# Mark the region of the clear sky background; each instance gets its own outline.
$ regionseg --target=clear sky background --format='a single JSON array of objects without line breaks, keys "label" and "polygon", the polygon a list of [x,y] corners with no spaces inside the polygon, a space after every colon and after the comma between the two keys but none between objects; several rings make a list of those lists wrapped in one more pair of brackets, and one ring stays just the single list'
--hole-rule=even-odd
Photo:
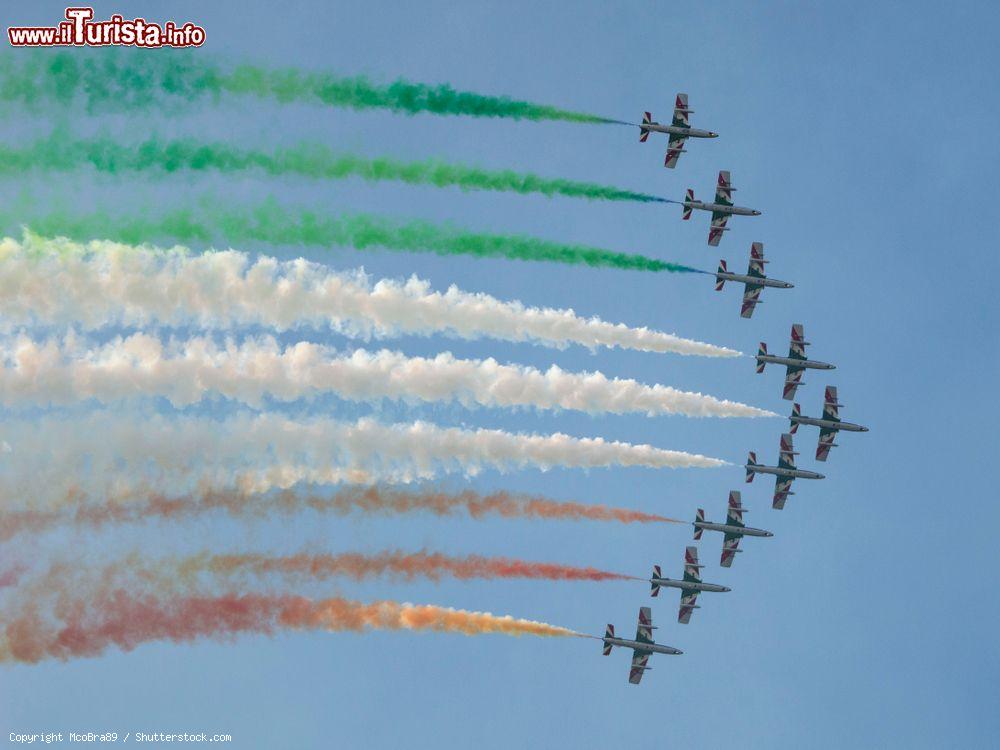
[{"label": "clear sky background", "polygon": [[[139,140],[151,132],[267,147],[310,140],[366,154],[440,159],[607,183],[680,199],[686,187],[710,198],[718,169],[730,169],[739,204],[762,209],[763,217],[733,219],[719,249],[706,246],[707,214],[681,223],[679,206],[615,204],[345,181],[269,180],[258,174],[116,181],[92,174],[24,176],[0,186],[3,201],[23,195],[87,205],[180,205],[203,194],[251,202],[267,197],[330,211],[362,210],[638,252],[713,270],[721,257],[742,273],[751,241],[764,241],[772,275],[796,283],[792,291],[769,290],[751,321],[739,318],[739,290],[713,291],[711,278],[342,249],[240,247],[393,277],[417,274],[441,289],[450,286],[665,330],[753,353],[759,340],[783,353],[791,322],[804,323],[813,357],[839,364],[833,373],[807,374],[798,398],[807,414],[819,412],[825,383],[839,386],[843,418],[871,426],[868,435],[844,434],[817,482],[800,481],[783,512],[770,510],[773,481],[743,482],[743,469],[531,471],[446,479],[445,487],[521,490],[690,518],[699,506],[720,518],[729,489],[742,489],[750,524],[775,531],[773,540],[747,539],[732,569],[718,568],[720,535],[706,535],[700,545],[705,579],[733,587],[731,594],[704,595],[689,625],[676,624],[676,591],[651,600],[645,583],[457,582],[400,584],[386,581],[306,587],[306,593],[425,602],[533,618],[600,635],[608,622],[631,638],[639,605],[652,605],[658,640],[685,650],[682,657],[655,656],[640,687],[627,684],[629,653],[603,658],[597,641],[401,633],[297,633],[180,645],[157,643],[96,658],[0,669],[0,729],[7,731],[231,732],[235,747],[990,747],[1000,729],[995,530],[1000,519],[991,467],[996,447],[997,322],[997,9],[991,3],[363,3],[97,3],[96,14],[198,21],[209,33],[203,53],[229,60],[439,83],[634,121],[646,109],[668,121],[676,91],[689,92],[693,125],[720,132],[717,140],[691,142],[676,170],[663,170],[664,136],[640,145],[632,128],[339,110],[242,100],[149,118],[68,116],[73,130]],[[690,527],[428,518],[303,517],[288,521],[241,523],[219,518],[15,542],[17,555],[80,554],[99,562],[112,551],[429,549],[567,562],[645,576],[654,562],[678,576]],[[274,408],[291,414],[376,415],[381,419],[595,436],[705,453],[741,464],[750,448],[772,464],[787,420],[701,420],[351,404],[327,399]],[[778,368],[756,376],[750,358],[727,360],[413,337],[384,343],[413,355],[441,352],[604,373],[711,393],[787,413]],[[55,24],[66,6],[53,2],[6,3],[2,25]],[[0,136],[20,142],[48,131],[52,121],[4,115]],[[797,434],[802,468],[814,468],[815,428]],[[351,348],[352,340],[306,330],[299,337]],[[219,401],[189,413],[236,414],[241,407]]]}]

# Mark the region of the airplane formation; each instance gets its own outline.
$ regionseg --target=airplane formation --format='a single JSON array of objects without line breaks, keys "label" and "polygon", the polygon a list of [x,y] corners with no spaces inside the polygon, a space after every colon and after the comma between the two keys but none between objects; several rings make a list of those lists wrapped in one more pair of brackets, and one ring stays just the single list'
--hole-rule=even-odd
[{"label": "airplane formation", "polygon": [[[802,416],[800,404],[794,403],[789,419],[791,428],[780,437],[777,465],[760,464],[752,450],[744,466],[747,484],[758,474],[772,475],[776,478],[771,508],[781,511],[792,492],[794,479],[822,480],[824,474],[796,467],[793,437],[801,424],[820,428],[815,459],[826,462],[840,432],[868,432],[868,427],[840,420],[837,387],[827,385],[825,391],[821,418]],[[702,581],[697,546],[688,546],[685,551],[683,578],[675,579],[663,576],[659,565],[655,565],[650,579],[651,596],[657,597],[663,587],[680,589],[678,623],[688,625],[701,592],[730,592],[730,587]],[[699,507],[693,524],[695,541],[700,541],[705,530],[723,533],[720,567],[731,568],[743,537],[770,538],[773,532],[745,526],[741,492],[733,490],[729,495],[726,522],[720,523],[706,521],[705,511]],[[684,653],[676,648],[654,642],[651,607],[640,607],[635,640],[615,637],[614,625],[608,624],[603,639],[603,655],[609,655],[615,646],[633,649],[629,683],[639,684],[644,673],[649,670],[648,661],[653,653],[679,655]],[[834,370],[835,365],[806,357],[803,325],[795,322],[792,327],[788,357],[769,354],[765,343],[761,342],[755,358],[757,373],[763,373],[767,364],[784,366],[786,370],[782,398],[793,401],[805,370]],[[740,315],[745,319],[752,316],[764,288],[793,289],[793,284],[765,276],[763,243],[752,242],[747,274],[730,273],[725,260],[720,260],[715,276],[717,291],[722,291],[726,282],[743,283],[744,289]],[[759,216],[759,210],[733,205],[730,172],[722,169],[718,175],[715,200],[710,203],[695,199],[693,190],[688,189],[684,201],[672,201],[683,205],[683,220],[689,220],[694,210],[710,211],[712,215],[708,238],[709,246],[717,246],[728,229],[726,225],[730,216]],[[645,112],[640,129],[640,141],[645,143],[650,133],[665,133],[669,136],[664,166],[674,168],[688,138],[716,138],[718,133],[689,127],[688,94],[681,93],[676,96],[674,116],[670,126],[655,122],[649,112]]]}]

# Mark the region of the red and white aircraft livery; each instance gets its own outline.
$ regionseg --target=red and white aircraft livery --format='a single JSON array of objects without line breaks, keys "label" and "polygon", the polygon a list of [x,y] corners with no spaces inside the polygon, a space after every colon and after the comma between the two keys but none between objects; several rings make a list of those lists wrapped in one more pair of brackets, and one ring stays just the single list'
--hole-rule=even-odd
[{"label": "red and white aircraft livery", "polygon": [[748,318],[752,316],[756,305],[761,303],[759,299],[763,287],[788,288],[793,288],[793,284],[787,282],[769,278],[764,273],[764,265],[770,261],[764,260],[763,244],[759,242],[753,242],[751,246],[749,265],[747,274],[743,275],[729,272],[725,260],[720,260],[718,269],[715,275],[716,281],[715,291],[722,291],[726,280],[744,284],[744,291],[740,317]]},{"label": "red and white aircraft livery", "polygon": [[650,607],[641,607],[639,611],[638,626],[635,640],[616,638],[613,624],[608,624],[602,640],[604,644],[603,653],[606,656],[610,654],[614,646],[633,648],[633,654],[629,678],[629,682],[633,684],[639,684],[644,672],[651,669],[647,664],[649,657],[652,653],[659,653],[677,655],[684,653],[678,649],[669,646],[657,644],[653,641],[652,632],[655,628],[652,622],[651,611]]},{"label": "red and white aircraft livery", "polygon": [[772,507],[776,509],[782,509],[788,496],[794,494],[790,489],[794,479],[798,478],[809,479],[824,479],[824,475],[814,472],[796,468],[793,457],[799,454],[793,450],[792,434],[786,433],[780,437],[779,457],[778,466],[768,466],[757,463],[755,452],[750,452],[746,466],[746,482],[752,482],[756,473],[770,474],[774,475],[776,480]]},{"label": "red and white aircraft livery", "polygon": [[674,168],[681,153],[685,152],[684,145],[687,138],[714,138],[718,135],[711,131],[703,130],[690,127],[688,115],[694,112],[688,106],[688,96],[684,93],[678,93],[676,99],[672,124],[664,125],[654,121],[650,112],[645,112],[640,129],[640,142],[645,142],[650,132],[665,133],[669,135],[668,146],[664,163],[666,168]]},{"label": "red and white aircraft livery", "polygon": [[757,363],[756,368],[756,373],[763,373],[767,363],[786,365],[786,376],[783,391],[783,398],[787,400],[793,399],[798,386],[804,384],[801,380],[802,374],[805,369],[817,369],[830,370],[835,369],[835,365],[806,358],[805,347],[811,344],[804,339],[803,325],[794,323],[791,328],[791,337],[788,357],[783,357],[767,354],[767,343],[761,342],[755,359]]},{"label": "red and white aircraft livery", "polygon": [[697,547],[687,546],[685,553],[684,579],[679,580],[662,577],[660,565],[654,565],[652,578],[650,580],[652,597],[658,596],[661,587],[670,587],[680,589],[680,604],[678,616],[678,623],[687,624],[694,609],[700,608],[696,603],[699,592],[728,592],[732,589],[716,584],[706,583],[701,580],[700,571],[703,566],[699,564]]},{"label": "red and white aircraft livery", "polygon": [[694,523],[694,540],[700,540],[704,530],[718,531],[724,533],[723,545],[720,564],[724,567],[730,567],[737,553],[742,551],[738,549],[740,540],[743,536],[764,537],[773,537],[772,532],[745,526],[743,520],[743,514],[748,511],[741,505],[741,492],[732,490],[729,494],[727,520],[725,524],[706,522],[704,509],[698,508]]},{"label": "red and white aircraft livery", "polygon": [[762,213],[758,210],[732,205],[732,194],[736,189],[731,186],[730,175],[729,171],[719,171],[715,199],[714,203],[708,203],[695,199],[693,190],[688,188],[685,199],[682,203],[684,220],[689,220],[693,209],[697,209],[712,212],[711,224],[707,243],[712,246],[717,246],[721,239],[723,232],[727,231],[726,224],[730,216],[735,215],[757,216]]},{"label": "red and white aircraft livery", "polygon": [[820,427],[819,439],[815,458],[820,461],[826,461],[831,449],[838,445],[834,441],[839,431],[862,432],[867,432],[868,428],[857,424],[841,421],[839,417],[839,409],[843,404],[838,403],[837,390],[836,386],[827,386],[825,390],[823,413],[822,419],[802,416],[799,404],[795,403],[790,418],[791,425],[790,433],[795,434],[800,424],[812,425]]}]

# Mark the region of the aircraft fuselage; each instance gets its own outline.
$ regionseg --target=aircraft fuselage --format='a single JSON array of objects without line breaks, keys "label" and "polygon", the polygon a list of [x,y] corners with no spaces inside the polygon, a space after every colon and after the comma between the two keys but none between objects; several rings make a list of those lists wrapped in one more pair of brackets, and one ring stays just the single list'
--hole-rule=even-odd
[{"label": "aircraft fuselage", "polygon": [[603,642],[608,645],[634,649],[640,652],[653,653],[660,653],[674,655],[679,655],[683,653],[681,650],[668,646],[654,643],[647,643],[629,639],[624,639],[613,637],[602,637]]},{"label": "aircraft fuselage", "polygon": [[746,464],[745,469],[749,472],[768,474],[782,477],[808,479],[824,479],[824,475],[814,472],[806,470],[782,468],[782,467],[753,464]]},{"label": "aircraft fuselage", "polygon": [[793,367],[828,370],[836,369],[835,365],[816,360],[792,358],[766,354],[766,355],[759,354],[754,356],[758,363],[783,365]]},{"label": "aircraft fuselage", "polygon": [[729,281],[767,287],[784,288],[793,288],[794,285],[788,282],[761,276],[755,276],[725,272],[717,272],[715,274],[717,281]]},{"label": "aircraft fuselage", "polygon": [[728,592],[732,590],[724,586],[710,583],[680,580],[667,578],[660,578],[654,577],[649,580],[654,584],[663,587],[667,587],[707,592]]},{"label": "aircraft fuselage", "polygon": [[655,123],[646,123],[638,126],[648,131],[668,134],[679,135],[686,137],[701,138],[713,138],[718,137],[718,134],[711,131],[701,129]]},{"label": "aircraft fuselage", "polygon": [[853,423],[801,416],[791,416],[790,421],[794,424],[802,424],[816,426],[836,431],[867,432],[869,428]]},{"label": "aircraft fuselage", "polygon": [[744,207],[723,204],[709,203],[698,200],[684,200],[683,205],[688,208],[701,210],[730,215],[735,215],[754,216],[761,215],[760,211]]},{"label": "aircraft fuselage", "polygon": [[692,524],[696,529],[710,530],[742,536],[765,537],[772,537],[774,533],[767,531],[751,527],[697,521]]}]

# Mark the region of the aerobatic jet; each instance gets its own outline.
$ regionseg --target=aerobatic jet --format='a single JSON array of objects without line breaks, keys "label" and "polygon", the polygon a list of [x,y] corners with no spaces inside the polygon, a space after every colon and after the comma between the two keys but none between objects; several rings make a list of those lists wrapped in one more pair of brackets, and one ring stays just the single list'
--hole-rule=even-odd
[{"label": "aerobatic jet", "polygon": [[678,623],[687,624],[694,609],[700,608],[696,603],[699,592],[730,592],[729,588],[721,585],[701,582],[700,570],[703,566],[698,563],[698,554],[697,547],[687,546],[685,554],[684,577],[680,580],[662,577],[660,565],[653,566],[653,574],[650,580],[652,597],[658,596],[661,587],[680,588],[680,603],[678,615]]},{"label": "aerobatic jet", "polygon": [[640,129],[640,142],[646,142],[650,132],[665,133],[669,135],[668,145],[664,163],[666,168],[674,168],[681,153],[685,153],[684,145],[687,138],[715,138],[719,135],[711,131],[691,128],[688,115],[694,112],[688,108],[688,96],[684,93],[678,93],[676,99],[672,123],[668,125],[661,124],[652,120],[651,112],[645,112]]},{"label": "aerobatic jet", "polygon": [[736,189],[731,186],[729,171],[719,171],[715,200],[712,204],[695,199],[693,189],[688,189],[683,203],[683,220],[689,220],[694,209],[712,211],[712,217],[708,240],[709,246],[717,246],[721,239],[723,232],[727,231],[726,224],[730,216],[738,215],[756,216],[762,214],[758,210],[732,205],[732,194]]},{"label": "aerobatic jet", "polygon": [[668,646],[655,643],[652,637],[652,632],[655,628],[652,623],[651,611],[650,607],[641,607],[639,611],[638,626],[635,640],[616,638],[613,624],[608,624],[605,634],[602,640],[604,644],[603,654],[607,656],[611,653],[612,647],[616,646],[633,649],[633,653],[629,678],[629,682],[633,684],[639,684],[644,672],[653,668],[646,666],[651,653],[659,653],[675,655],[683,654],[681,650]]},{"label": "aerobatic jet", "polygon": [[737,274],[728,272],[726,261],[721,259],[716,275],[716,291],[722,291],[726,281],[730,281],[744,284],[744,291],[740,317],[748,318],[752,316],[756,305],[760,303],[759,298],[763,287],[788,288],[793,288],[793,284],[787,282],[769,278],[764,273],[764,264],[770,262],[764,259],[763,244],[759,242],[753,242],[751,246],[749,266],[746,275]]},{"label": "aerobatic jet", "polygon": [[721,566],[730,568],[736,554],[742,550],[737,549],[741,538],[745,536],[762,537],[773,537],[772,532],[745,526],[743,522],[743,513],[747,512],[741,503],[741,492],[732,490],[729,494],[727,522],[722,524],[705,521],[705,513],[703,509],[698,509],[694,523],[694,540],[700,540],[704,530],[718,531],[724,533],[723,545],[721,557]]},{"label": "aerobatic jet", "polygon": [[794,479],[798,478],[807,479],[824,479],[824,475],[810,471],[797,469],[794,462],[794,456],[799,454],[793,450],[792,436],[786,432],[780,437],[779,460],[777,466],[768,466],[757,463],[755,452],[750,452],[746,466],[746,482],[752,482],[754,477],[755,473],[770,474],[774,475],[776,479],[772,507],[776,509],[782,509],[788,496],[794,494],[790,489]]},{"label": "aerobatic jet", "polygon": [[818,426],[820,430],[816,454],[816,459],[820,461],[826,461],[831,449],[839,445],[834,442],[838,431],[867,432],[868,428],[857,424],[841,421],[839,417],[839,408],[844,405],[837,402],[837,388],[833,386],[826,386],[822,418],[802,417],[799,404],[795,403],[790,418],[791,425],[790,434],[796,433],[798,426],[802,424]]},{"label": "aerobatic jet", "polygon": [[799,324],[792,324],[790,344],[788,357],[782,357],[768,354],[766,343],[761,342],[756,357],[756,373],[764,372],[766,364],[786,365],[786,376],[783,391],[783,399],[792,400],[798,386],[804,384],[801,380],[802,374],[805,369],[817,369],[830,370],[835,369],[835,365],[815,360],[811,360],[806,357],[805,347],[811,344],[804,340],[803,326]]}]

